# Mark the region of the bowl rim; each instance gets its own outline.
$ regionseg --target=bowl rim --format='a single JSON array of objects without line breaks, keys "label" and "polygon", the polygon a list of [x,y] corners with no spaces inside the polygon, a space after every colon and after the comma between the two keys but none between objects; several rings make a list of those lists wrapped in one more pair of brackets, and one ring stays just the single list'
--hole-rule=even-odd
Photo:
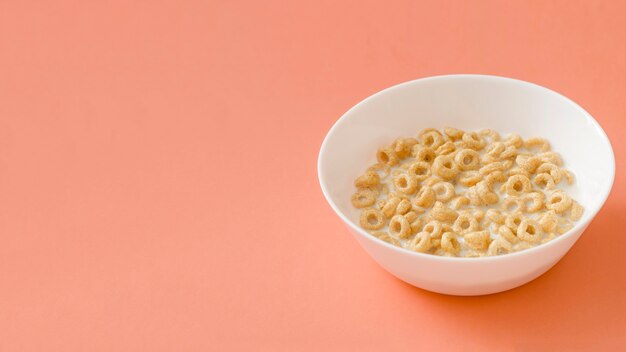
[{"label": "bowl rim", "polygon": [[[507,260],[516,257],[530,255],[535,252],[544,250],[553,246],[571,236],[592,221],[604,205],[613,188],[615,177],[615,155],[609,138],[598,122],[583,108],[578,104],[564,95],[543,86],[523,80],[501,76],[480,74],[446,74],[420,78],[403,82],[381,90],[360,101],[348,110],[335,122],[327,133],[321,145],[317,162],[318,179],[323,195],[335,213],[353,230],[360,235],[401,254],[406,254],[432,260],[458,262],[475,262]],[[477,257],[450,257],[417,252],[393,245],[369,234],[341,212],[328,193],[326,184],[322,177],[323,168],[322,157],[326,152],[328,140],[349,114],[368,101],[377,97],[408,86],[432,80],[451,79],[457,78],[475,78],[496,81],[504,81],[533,89],[559,97],[579,111],[595,128],[607,145],[610,153],[610,181],[605,188],[600,201],[595,209],[586,211],[586,216],[578,221],[572,229],[552,240],[528,249],[502,255]]]}]

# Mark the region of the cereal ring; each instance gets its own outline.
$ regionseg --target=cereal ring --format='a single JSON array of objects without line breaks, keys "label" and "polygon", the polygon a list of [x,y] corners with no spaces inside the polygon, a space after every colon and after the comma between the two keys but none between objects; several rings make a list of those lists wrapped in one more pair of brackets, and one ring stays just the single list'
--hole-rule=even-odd
[{"label": "cereal ring", "polygon": [[488,231],[477,231],[473,232],[469,232],[463,236],[465,244],[472,249],[479,250],[484,250],[489,246],[490,238]]},{"label": "cereal ring", "polygon": [[461,173],[461,174],[459,178],[459,183],[465,187],[469,187],[473,186],[478,183],[482,179],[482,175],[479,172],[475,171],[468,171]]},{"label": "cereal ring", "polygon": [[504,238],[511,243],[515,243],[518,240],[515,233],[507,226],[506,225],[502,225],[498,227],[498,231],[497,231],[500,236]]},{"label": "cereal ring", "polygon": [[371,230],[377,230],[382,228],[385,224],[384,216],[380,211],[375,209],[370,208],[362,211],[360,218],[360,224],[364,229]]},{"label": "cereal ring", "polygon": [[556,229],[557,233],[561,234],[560,235],[564,234],[573,228],[573,224],[567,220],[565,219],[561,222],[559,222],[559,224]]},{"label": "cereal ring", "polygon": [[366,173],[360,176],[355,180],[354,185],[358,188],[362,188],[374,186],[378,185],[380,182],[380,178],[378,174],[374,171],[366,171]]},{"label": "cereal ring", "polygon": [[423,227],[422,232],[426,233],[432,238],[440,238],[442,233],[442,225],[439,221],[435,220],[431,220]]},{"label": "cereal ring", "polygon": [[577,221],[581,218],[584,211],[584,208],[577,202],[572,200],[572,204],[570,210],[570,216],[569,216],[572,221]]},{"label": "cereal ring", "polygon": [[418,133],[418,137],[421,139],[425,135],[430,133],[434,133],[437,134],[443,138],[443,136],[439,130],[435,128],[425,128]]},{"label": "cereal ring", "polygon": [[408,174],[400,174],[394,178],[393,183],[394,181],[394,188],[396,191],[407,195],[411,195],[415,193],[418,187],[418,181],[412,176]]},{"label": "cereal ring", "polygon": [[501,225],[504,224],[505,218],[505,217],[499,210],[491,208],[486,211],[486,216],[489,222]]},{"label": "cereal ring", "polygon": [[441,135],[439,131],[430,131],[420,136],[421,140],[421,144],[434,150],[435,150],[444,143],[444,139],[442,135]]},{"label": "cereal ring", "polygon": [[466,213],[460,213],[456,219],[452,227],[452,228],[455,233],[464,234],[470,232],[477,231],[479,228],[479,224],[476,218],[470,214]]},{"label": "cereal ring", "polygon": [[377,158],[379,162],[390,166],[396,165],[399,161],[398,157],[390,146],[385,146],[380,148],[377,152]]},{"label": "cereal ring", "polygon": [[411,228],[411,233],[414,234],[419,232],[422,228],[424,224],[424,220],[422,218],[418,218],[410,222]]},{"label": "cereal ring", "polygon": [[572,199],[564,192],[560,190],[556,190],[549,195],[546,202],[546,207],[550,210],[554,210],[558,214],[562,213],[569,209],[572,203]]},{"label": "cereal ring", "polygon": [[[481,181],[474,186],[473,187],[483,203],[486,204],[494,204],[498,202],[499,198],[497,194],[491,191],[488,185],[485,181]],[[470,200],[471,202],[471,197]]]},{"label": "cereal ring", "polygon": [[486,143],[484,139],[479,135],[475,132],[471,132],[469,133],[465,133],[462,138],[463,144],[465,148],[473,149],[475,150],[479,150],[483,149]]},{"label": "cereal ring", "polygon": [[522,197],[525,207],[524,211],[529,213],[533,213],[542,210],[544,206],[544,201],[545,197],[543,193],[539,192],[531,192],[523,195]]},{"label": "cereal ring", "polygon": [[512,250],[512,244],[502,236],[498,236],[495,240],[492,241],[488,248],[487,253],[489,256],[493,256],[505,254],[510,253]]},{"label": "cereal ring", "polygon": [[462,149],[456,153],[454,159],[460,170],[464,171],[471,170],[475,170],[479,168],[480,164],[480,156],[478,152],[472,149]]},{"label": "cereal ring", "polygon": [[458,210],[465,206],[469,205],[470,203],[469,199],[464,196],[458,196],[451,201],[451,208],[455,210]]},{"label": "cereal ring", "polygon": [[417,139],[411,138],[397,138],[392,144],[392,148],[399,159],[404,159],[408,157],[411,153],[412,147],[418,143]]},{"label": "cereal ring", "polygon": [[388,233],[379,231],[377,232],[372,232],[371,234],[375,237],[393,245],[397,246],[401,246],[401,242],[397,239],[389,235]]},{"label": "cereal ring", "polygon": [[396,212],[396,210],[398,206],[401,201],[401,198],[397,197],[391,196],[385,203],[381,209],[383,215],[387,218],[391,218]]},{"label": "cereal ring", "polygon": [[454,221],[458,216],[457,212],[448,208],[440,201],[436,201],[433,208],[430,212],[431,217],[436,220],[443,222],[448,221]]},{"label": "cereal ring", "polygon": [[504,159],[508,159],[516,157],[518,155],[518,151],[516,147],[512,145],[507,145],[505,149],[500,155],[501,158]]},{"label": "cereal ring", "polygon": [[483,136],[483,137],[487,137],[491,139],[491,142],[496,142],[500,140],[501,138],[499,133],[491,129],[484,129],[480,131],[479,130],[479,134]]},{"label": "cereal ring", "polygon": [[564,177],[565,177],[568,184],[569,185],[575,184],[574,183],[574,175],[570,172],[567,170],[563,170],[562,168],[561,172]]},{"label": "cereal ring", "polygon": [[506,193],[510,196],[515,196],[513,197],[519,196],[523,193],[529,192],[532,187],[528,178],[522,175],[514,175],[509,177],[509,178],[506,182]]},{"label": "cereal ring", "polygon": [[409,246],[409,248],[417,252],[421,252],[424,253],[430,250],[431,246],[431,239],[428,233],[422,232],[416,234],[414,238],[410,241]]},{"label": "cereal ring", "polygon": [[385,179],[390,174],[391,170],[389,165],[382,163],[378,163],[369,167],[366,171],[366,172],[370,172],[371,171],[376,172],[379,176],[380,179]]},{"label": "cereal ring", "polygon": [[508,145],[513,146],[516,148],[521,148],[523,145],[523,141],[521,137],[517,134],[509,134],[504,140],[505,145],[510,146]]},{"label": "cereal ring", "polygon": [[442,236],[440,246],[441,244],[441,248],[445,251],[456,255],[460,252],[461,246],[455,234],[451,232],[445,232]]},{"label": "cereal ring", "polygon": [[535,172],[538,174],[544,173],[548,173],[552,178],[553,179],[555,184],[559,184],[561,180],[563,175],[561,170],[557,165],[550,163],[543,163],[537,168]]},{"label": "cereal ring", "polygon": [[528,139],[524,141],[524,148],[528,149],[532,149],[537,148],[541,151],[544,152],[548,151],[550,149],[550,145],[548,141],[547,140],[543,138],[534,137]]},{"label": "cereal ring", "polygon": [[411,234],[411,226],[408,220],[404,216],[400,215],[396,215],[392,217],[389,223],[389,231],[391,235],[396,237],[403,238],[408,238]]},{"label": "cereal ring", "polygon": [[529,219],[523,219],[519,225],[516,232],[518,238],[524,241],[531,242],[538,242],[541,238],[542,233],[540,228],[536,221]]},{"label": "cereal ring", "polygon": [[409,175],[413,176],[417,181],[422,181],[431,176],[430,164],[426,162],[415,162],[409,165],[408,171]]},{"label": "cereal ring", "polygon": [[531,156],[523,155],[519,154],[516,158],[516,164],[521,168],[525,170],[530,173],[534,173],[538,166],[542,163],[541,159],[535,156]]},{"label": "cereal ring", "polygon": [[558,224],[558,217],[555,212],[556,211],[551,210],[546,212],[540,217],[539,223],[541,227],[544,232],[551,232],[555,230]]},{"label": "cereal ring", "polygon": [[439,182],[435,184],[432,187],[435,192],[437,200],[441,201],[446,202],[453,198],[456,195],[454,185],[448,182]]},{"label": "cereal ring", "polygon": [[436,153],[435,152],[432,148],[426,147],[421,147],[416,150],[415,147],[413,150],[415,154],[414,156],[417,161],[425,162],[429,164],[433,162],[436,157]]},{"label": "cereal ring", "polygon": [[436,152],[437,155],[447,155],[452,153],[456,151],[456,147],[454,143],[449,141],[443,144],[437,148],[435,152]]},{"label": "cereal ring", "polygon": [[548,190],[553,189],[555,185],[555,182],[551,175],[547,173],[539,173],[541,174],[537,174],[533,179],[533,183],[534,182],[536,186],[545,191]]},{"label": "cereal ring", "polygon": [[491,157],[495,159],[499,159],[501,158],[501,154],[505,151],[506,145],[502,142],[495,142],[486,147],[488,148],[486,150],[486,155]]},{"label": "cereal ring", "polygon": [[436,197],[435,191],[429,186],[423,186],[418,192],[416,196],[413,200],[414,204],[421,207],[428,208],[434,204]]},{"label": "cereal ring", "polygon": [[517,231],[521,223],[525,218],[522,214],[517,212],[518,213],[508,214],[505,220],[505,225],[511,229],[514,233],[517,233]]},{"label": "cereal ring", "polygon": [[525,211],[525,204],[522,200],[521,198],[506,198],[502,201],[501,206],[502,210],[510,213],[517,212],[521,212]]},{"label": "cereal ring", "polygon": [[432,171],[437,175],[447,180],[455,178],[459,171],[457,166],[452,158],[448,155],[441,155],[436,157],[433,163]]},{"label": "cereal ring", "polygon": [[564,164],[563,163],[562,159],[558,153],[554,152],[546,152],[544,153],[538,154],[537,156],[542,162],[546,162],[554,164],[558,166],[562,166]]},{"label": "cereal ring", "polygon": [[464,132],[455,128],[449,127],[445,127],[443,130],[450,140],[455,141],[462,139]]},{"label": "cereal ring", "polygon": [[508,173],[509,177],[515,175],[522,175],[530,179],[530,175],[532,175],[527,171],[518,167],[514,167],[510,169],[509,168]]},{"label": "cereal ring", "polygon": [[409,222],[410,223],[418,219],[419,217],[419,215],[414,211],[409,211],[403,215]]},{"label": "cereal ring", "polygon": [[376,201],[377,196],[376,192],[367,189],[363,189],[358,191],[352,195],[351,200],[354,207],[358,208],[362,208],[367,207],[373,205]]},{"label": "cereal ring", "polygon": [[543,244],[546,243],[556,238],[556,234],[554,233],[549,233],[543,236],[545,237],[541,240],[542,245]]},{"label": "cereal ring", "polygon": [[498,171],[502,171],[505,170],[505,164],[501,162],[493,162],[484,166],[479,169],[480,174],[485,175]]},{"label": "cereal ring", "polygon": [[403,215],[410,211],[412,207],[411,202],[407,199],[402,199],[396,208],[395,214],[402,215]]},{"label": "cereal ring", "polygon": [[507,180],[507,176],[501,171],[494,171],[486,176],[485,178],[485,182],[490,190],[491,189],[492,189],[495,184],[501,182],[503,182]]}]

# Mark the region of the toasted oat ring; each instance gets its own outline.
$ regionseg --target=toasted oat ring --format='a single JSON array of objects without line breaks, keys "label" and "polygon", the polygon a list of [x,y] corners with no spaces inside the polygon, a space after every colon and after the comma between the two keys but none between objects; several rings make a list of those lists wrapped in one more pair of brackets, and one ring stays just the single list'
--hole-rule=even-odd
[{"label": "toasted oat ring", "polygon": [[506,182],[506,189],[505,187],[506,193],[510,196],[519,196],[523,193],[527,193],[532,187],[529,179],[522,175],[514,175],[509,177],[509,178]]},{"label": "toasted oat ring", "polygon": [[504,224],[505,218],[505,216],[499,211],[501,210],[491,208],[486,211],[486,216],[489,222],[501,225]]},{"label": "toasted oat ring", "polygon": [[451,200],[451,208],[455,210],[458,210],[465,206],[469,205],[470,203],[469,199],[464,196],[459,196]]},{"label": "toasted oat ring", "polygon": [[411,226],[408,220],[404,216],[400,215],[396,215],[392,217],[389,223],[389,231],[391,235],[401,238],[408,238],[411,234]]},{"label": "toasted oat ring", "polygon": [[444,143],[444,139],[442,135],[441,135],[439,131],[430,131],[425,133],[420,136],[421,140],[421,144],[425,146],[434,149],[432,150],[436,149]]},{"label": "toasted oat ring", "polygon": [[440,238],[442,233],[442,223],[436,220],[432,220],[427,223],[426,223],[422,229],[422,232],[428,233],[431,238]]},{"label": "toasted oat ring", "polygon": [[380,231],[376,231],[371,233],[373,236],[386,242],[396,246],[401,246],[401,242],[397,239],[389,235],[388,233]]},{"label": "toasted oat ring", "polygon": [[479,150],[483,149],[486,143],[486,142],[480,135],[475,132],[468,132],[470,133],[465,133],[462,138],[463,144],[465,147],[470,149]]},{"label": "toasted oat ring", "polygon": [[436,149],[436,151],[435,151],[437,155],[447,155],[455,152],[456,150],[456,146],[453,142],[449,141],[447,141]]},{"label": "toasted oat ring", "polygon": [[542,215],[539,221],[540,224],[544,232],[551,232],[555,230],[558,224],[558,217],[555,212],[556,211],[550,210],[549,210]]},{"label": "toasted oat ring", "polygon": [[355,180],[354,185],[358,188],[362,188],[375,186],[379,184],[380,182],[380,178],[377,172],[373,171],[367,171],[362,175],[360,176]]},{"label": "toasted oat ring", "polygon": [[489,231],[475,231],[467,233],[463,236],[465,244],[469,247],[476,250],[483,250],[487,248],[489,244],[490,240]]},{"label": "toasted oat ring", "polygon": [[516,242],[517,240],[516,234],[507,226],[506,225],[502,225],[498,227],[498,234],[512,243]]},{"label": "toasted oat ring", "polygon": [[573,221],[577,221],[582,217],[584,210],[584,208],[577,202],[572,200],[572,204],[570,210],[570,219]]},{"label": "toasted oat ring", "polygon": [[523,195],[522,199],[525,205],[524,211],[529,213],[533,213],[542,210],[544,206],[544,201],[545,197],[542,192],[531,192]]},{"label": "toasted oat ring", "polygon": [[441,201],[446,202],[453,198],[456,195],[454,185],[448,182],[438,182],[432,186],[432,188],[435,192],[437,200]]},{"label": "toasted oat ring", "polygon": [[390,146],[385,146],[380,148],[377,152],[377,157],[378,161],[384,164],[391,166],[395,165],[399,162],[399,158],[398,157],[394,151]]},{"label": "toasted oat ring", "polygon": [[563,174],[561,170],[557,165],[550,163],[542,163],[536,170],[536,174],[546,173],[550,174],[554,182],[554,184],[556,184],[560,183],[562,178]]},{"label": "toasted oat ring", "polygon": [[354,207],[358,208],[362,208],[367,207],[373,205],[376,201],[377,193],[371,190],[367,189],[361,189],[352,195],[351,200]]},{"label": "toasted oat ring", "polygon": [[430,214],[433,219],[443,222],[448,221],[453,221],[457,218],[458,214],[457,212],[453,210],[448,208],[440,201],[436,201],[433,208],[431,209]]},{"label": "toasted oat ring", "polygon": [[402,199],[398,204],[396,208],[395,214],[399,215],[403,215],[410,211],[412,208],[411,202],[407,199]]},{"label": "toasted oat ring", "polygon": [[436,157],[436,153],[435,152],[432,148],[417,145],[414,147],[421,147],[416,150],[414,148],[415,155],[415,159],[418,161],[425,162],[429,164],[432,164]]},{"label": "toasted oat ring", "polygon": [[551,193],[548,197],[546,201],[546,208],[553,210],[558,214],[562,213],[569,209],[572,203],[572,199],[564,192],[560,190],[558,190]]},{"label": "toasted oat ring", "polygon": [[407,158],[411,153],[412,147],[418,143],[417,139],[411,138],[397,138],[392,145],[392,148],[396,154],[398,158],[403,159]]},{"label": "toasted oat ring", "polygon": [[505,225],[511,229],[512,231],[516,233],[521,223],[526,218],[520,213],[519,213],[508,214],[505,220]]},{"label": "toasted oat ring", "polygon": [[433,163],[432,171],[437,175],[445,179],[449,180],[455,178],[459,171],[457,166],[451,156],[447,155],[441,155],[436,157]]},{"label": "toasted oat ring", "polygon": [[466,187],[470,187],[475,185],[482,180],[482,175],[477,171],[468,171],[461,173],[461,174],[459,178],[459,183],[464,186]]},{"label": "toasted oat ring", "polygon": [[411,195],[415,193],[418,187],[418,182],[413,176],[408,174],[403,173],[394,177],[394,189],[397,191],[406,195]]},{"label": "toasted oat ring", "polygon": [[479,229],[479,224],[476,218],[470,214],[466,213],[461,213],[456,219],[452,227],[453,231],[457,233],[462,234],[475,231]]},{"label": "toasted oat ring", "polygon": [[435,192],[432,188],[428,186],[424,186],[419,190],[417,194],[413,200],[413,203],[418,206],[426,208],[430,207],[436,201],[436,196]]},{"label": "toasted oat ring", "polygon": [[407,172],[412,176],[418,181],[422,181],[430,177],[431,173],[431,168],[429,163],[425,162],[418,162],[411,163]]},{"label": "toasted oat ring", "polygon": [[376,209],[370,208],[362,211],[360,218],[360,225],[364,228],[368,230],[378,230],[385,226],[385,222],[384,217],[381,211]]},{"label": "toasted oat ring", "polygon": [[494,240],[492,241],[487,250],[487,254],[491,256],[493,256],[505,254],[510,253],[512,250],[512,245],[508,240],[501,236],[499,236]]},{"label": "toasted oat ring", "polygon": [[530,138],[525,141],[524,142],[524,146],[525,148],[530,150],[531,149],[538,148],[540,151],[545,152],[549,150],[550,149],[550,145],[548,141],[546,139],[542,138],[534,137],[535,138]]},{"label": "toasted oat ring", "polygon": [[431,238],[428,233],[424,232],[420,232],[415,235],[415,237],[410,241],[409,246],[410,248],[415,251],[424,253],[430,250],[431,246]]},{"label": "toasted oat ring", "polygon": [[456,153],[454,159],[460,170],[464,171],[471,170],[477,170],[480,166],[480,157],[479,153],[475,150],[471,149],[462,149]]},{"label": "toasted oat ring", "polygon": [[442,236],[440,245],[443,250],[450,253],[455,254],[455,255],[459,253],[461,246],[455,234],[451,232],[445,232]]},{"label": "toasted oat ring", "polygon": [[443,130],[450,140],[455,141],[462,139],[464,132],[461,130],[455,128],[449,127],[445,127]]},{"label": "toasted oat ring", "polygon": [[519,148],[523,146],[523,141],[520,135],[516,134],[511,134],[505,138],[504,141],[505,144],[508,145],[514,146],[515,148]]},{"label": "toasted oat ring", "polygon": [[541,238],[542,233],[540,228],[536,221],[529,219],[523,219],[517,229],[516,233],[518,238],[524,241],[531,242],[538,242]]},{"label": "toasted oat ring", "polygon": [[555,182],[555,181],[551,175],[547,173],[539,173],[532,179],[536,186],[543,190],[549,190],[554,188],[556,183]]}]

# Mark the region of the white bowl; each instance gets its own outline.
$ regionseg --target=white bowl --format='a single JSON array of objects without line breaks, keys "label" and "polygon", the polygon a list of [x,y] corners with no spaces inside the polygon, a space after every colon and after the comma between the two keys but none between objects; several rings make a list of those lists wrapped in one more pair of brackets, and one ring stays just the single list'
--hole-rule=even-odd
[{"label": "white bowl", "polygon": [[[385,269],[403,281],[427,290],[451,295],[479,295],[499,292],[525,284],[547,271],[570,249],[603,205],[610,192],[614,180],[615,164],[613,152],[608,138],[597,122],[581,107],[567,98],[551,90],[528,82],[495,76],[475,75],[446,75],[414,80],[384,90],[360,102],[341,117],[330,130],[321,147],[318,162],[318,175],[323,193],[331,207],[346,224],[362,247]],[[524,251],[493,257],[471,258],[451,258],[419,253],[396,247],[372,236],[358,226],[359,212],[351,206],[350,197],[354,191],[353,180],[375,161],[375,153],[378,147],[400,136],[414,136],[420,130],[427,127],[440,128],[450,126],[468,130],[491,128],[504,134],[514,132],[526,137],[539,136],[549,139],[554,151],[562,155],[566,167],[576,174],[576,186],[568,192],[585,208],[584,215],[572,230],[547,243]]]}]

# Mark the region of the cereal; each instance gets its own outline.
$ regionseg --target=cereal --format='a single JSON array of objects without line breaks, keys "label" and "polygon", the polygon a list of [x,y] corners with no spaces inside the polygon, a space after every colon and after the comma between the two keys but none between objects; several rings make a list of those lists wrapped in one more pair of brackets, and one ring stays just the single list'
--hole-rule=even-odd
[{"label": "cereal", "polygon": [[433,185],[432,188],[435,192],[437,200],[441,201],[446,202],[453,198],[456,195],[454,185],[448,182],[438,182]]},{"label": "cereal", "polygon": [[364,228],[370,230],[378,230],[384,227],[385,223],[383,214],[378,210],[370,208],[365,210],[361,213],[360,220],[360,225]]},{"label": "cereal", "polygon": [[454,160],[458,166],[460,170],[464,171],[471,170],[475,170],[479,168],[480,162],[480,156],[478,152],[474,150],[470,149],[463,149],[456,153]]},{"label": "cereal", "polygon": [[425,162],[413,162],[408,168],[408,174],[412,176],[417,182],[422,181],[430,177],[431,173],[431,168],[429,163]]},{"label": "cereal", "polygon": [[449,180],[455,178],[459,171],[458,167],[452,158],[448,155],[441,155],[436,157],[433,163],[432,169],[433,173],[445,179]]},{"label": "cereal", "polygon": [[457,212],[447,207],[440,201],[436,201],[430,213],[433,219],[443,222],[450,221],[454,221],[458,216]]},{"label": "cereal", "polygon": [[411,226],[408,220],[404,216],[400,215],[394,215],[390,221],[389,226],[389,231],[391,235],[396,237],[403,238],[408,238],[411,234]]},{"label": "cereal", "polygon": [[571,230],[584,213],[584,208],[559,187],[575,183],[574,175],[564,168],[560,155],[550,150],[550,143],[545,139],[536,137],[525,139],[515,133],[502,138],[497,131],[486,129],[475,132],[446,127],[441,131],[431,128],[423,129],[416,138],[398,138],[389,144],[378,149],[376,154],[377,162],[354,180],[356,191],[351,197],[352,206],[361,210],[359,224],[373,236],[390,244],[422,253],[453,257],[475,257],[503,255],[545,243]]},{"label": "cereal", "polygon": [[456,255],[458,254],[461,248],[461,246],[455,234],[451,232],[447,232],[442,235],[442,236],[440,244],[442,249],[445,251],[450,253]]},{"label": "cereal", "polygon": [[418,187],[418,181],[412,176],[408,174],[400,174],[395,176],[393,181],[394,183],[394,189],[398,192],[402,193],[406,195],[410,195],[415,193]]},{"label": "cereal", "polygon": [[364,208],[373,205],[376,201],[377,196],[376,192],[366,189],[362,189],[357,192],[352,196],[351,201],[354,207],[359,208]]}]

